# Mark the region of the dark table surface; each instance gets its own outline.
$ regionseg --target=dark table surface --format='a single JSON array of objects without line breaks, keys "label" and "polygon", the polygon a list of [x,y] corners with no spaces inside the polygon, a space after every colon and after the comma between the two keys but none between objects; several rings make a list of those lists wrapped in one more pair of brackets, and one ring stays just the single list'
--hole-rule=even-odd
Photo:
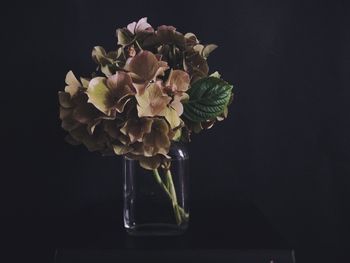
[{"label": "dark table surface", "polygon": [[289,252],[292,248],[270,224],[256,207],[249,203],[238,201],[215,201],[192,202],[190,225],[188,230],[184,235],[172,237],[130,237],[123,228],[122,209],[122,203],[118,201],[111,201],[79,211],[70,215],[58,216],[27,217],[7,218],[7,226],[4,233],[8,244],[16,248],[20,246],[24,248],[29,255],[35,256],[38,262],[45,259],[52,261],[55,253],[62,253],[66,251],[90,251],[109,250],[113,251],[120,250],[150,250],[154,249],[165,250],[199,250],[203,251],[210,250],[232,250],[273,249],[282,250],[286,248]]},{"label": "dark table surface", "polygon": [[[111,201],[82,210],[70,215],[60,216],[25,217],[7,218],[3,234],[9,247],[7,251],[11,255],[5,262],[35,262],[55,262],[59,263],[78,262],[150,262],[195,262],[199,259],[203,262],[210,262],[211,257],[220,260],[214,262],[293,262],[293,256],[295,251],[296,262],[321,262],[320,260],[308,261],[316,254],[321,255],[318,251],[295,250],[272,226],[258,209],[250,203],[241,201],[191,202],[191,219],[188,231],[183,236],[167,237],[131,237],[124,231],[122,216],[122,203],[118,201]],[[162,261],[163,255],[168,255],[166,261]],[[320,259],[326,259],[320,255]]]}]

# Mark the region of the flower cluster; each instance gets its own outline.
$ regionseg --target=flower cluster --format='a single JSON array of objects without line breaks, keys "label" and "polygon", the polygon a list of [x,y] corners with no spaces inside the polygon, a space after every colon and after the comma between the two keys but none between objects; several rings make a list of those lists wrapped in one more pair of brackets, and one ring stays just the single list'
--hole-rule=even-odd
[{"label": "flower cluster", "polygon": [[134,22],[123,28],[117,29],[118,46],[116,50],[107,52],[101,46],[93,47],[92,56],[98,67],[91,77],[77,79],[70,70],[66,77],[66,86],[64,91],[59,92],[60,114],[63,129],[69,132],[67,139],[72,144],[83,144],[91,151],[99,151],[105,154],[125,155],[139,161],[142,167],[146,169],[155,169],[166,163],[171,142],[178,140],[189,140],[190,134],[212,126],[216,120],[221,120],[227,116],[227,108],[233,97],[232,86],[222,80],[217,72],[209,76],[207,57],[217,46],[213,44],[203,45],[193,33],[182,34],[171,26],[160,26],[156,30],[147,22],[147,18],[142,18],[138,22]]}]

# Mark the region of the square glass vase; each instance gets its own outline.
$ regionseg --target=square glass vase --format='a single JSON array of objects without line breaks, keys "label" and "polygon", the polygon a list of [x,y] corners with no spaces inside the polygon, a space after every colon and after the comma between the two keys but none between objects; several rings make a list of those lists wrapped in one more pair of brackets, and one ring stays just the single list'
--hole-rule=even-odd
[{"label": "square glass vase", "polygon": [[128,157],[124,157],[123,164],[124,188],[124,208],[123,212],[124,222],[124,227],[129,234],[135,236],[160,236],[179,235],[184,233],[188,227],[189,217],[188,194],[188,166],[189,158],[185,145],[178,143],[173,143],[170,148],[168,157],[162,157],[155,162],[161,160],[158,168],[153,169],[149,168],[145,169],[140,165],[140,161]]}]

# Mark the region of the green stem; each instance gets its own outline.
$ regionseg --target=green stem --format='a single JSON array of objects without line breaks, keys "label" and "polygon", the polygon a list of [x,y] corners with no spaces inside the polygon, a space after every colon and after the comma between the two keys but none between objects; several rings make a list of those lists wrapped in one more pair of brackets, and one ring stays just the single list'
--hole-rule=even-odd
[{"label": "green stem", "polygon": [[168,167],[168,169],[166,169],[166,181],[167,187],[174,199],[176,204],[176,208],[178,211],[181,217],[181,220],[183,220],[187,221],[189,218],[189,214],[185,212],[183,208],[178,204],[176,192],[172,177],[171,171]]},{"label": "green stem", "polygon": [[158,169],[154,169],[156,170],[153,170],[153,175],[155,179],[157,182],[168,196],[171,200],[172,198],[171,194],[163,182],[159,174]]},{"label": "green stem", "polygon": [[167,169],[165,174],[166,178],[166,183],[167,181],[168,188],[172,197],[172,201],[173,207],[175,214],[177,223],[180,224],[181,224],[182,219],[180,213],[178,206],[177,196],[176,193],[172,177],[171,173],[169,169]]},{"label": "green stem", "polygon": [[143,50],[138,41],[136,39],[135,42],[137,46],[140,50],[140,51],[144,51]]},{"label": "green stem", "polygon": [[166,181],[167,185],[164,184],[161,178],[157,169],[156,168],[153,172],[154,177],[157,182],[158,183],[169,198],[171,200],[175,216],[177,224],[179,225],[181,224],[183,220],[187,220],[189,216],[188,215],[184,210],[183,208],[178,205],[177,198],[170,170],[168,168],[166,171]]}]

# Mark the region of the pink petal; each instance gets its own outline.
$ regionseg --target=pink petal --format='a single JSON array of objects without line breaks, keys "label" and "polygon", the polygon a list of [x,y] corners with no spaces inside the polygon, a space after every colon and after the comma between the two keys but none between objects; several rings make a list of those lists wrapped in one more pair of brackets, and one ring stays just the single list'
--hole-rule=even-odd
[{"label": "pink petal", "polygon": [[127,29],[133,34],[135,34],[136,24],[137,26],[136,22],[131,22],[133,23],[128,24]]}]

